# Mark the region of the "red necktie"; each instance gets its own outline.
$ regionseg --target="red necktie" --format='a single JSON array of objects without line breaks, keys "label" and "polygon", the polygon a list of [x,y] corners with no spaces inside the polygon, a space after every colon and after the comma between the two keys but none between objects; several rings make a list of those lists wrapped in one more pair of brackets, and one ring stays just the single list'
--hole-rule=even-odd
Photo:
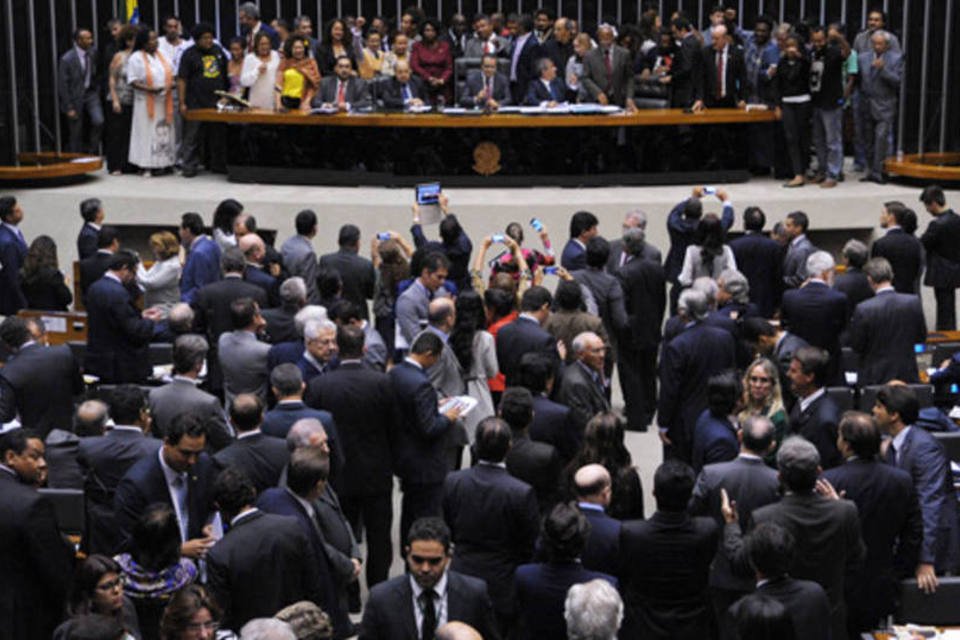
[{"label": "red necktie", "polygon": [[721,51],[717,53],[717,61],[716,65],[717,69],[717,77],[716,98],[721,99],[724,97],[723,92],[724,71],[723,60],[723,52]]},{"label": "red necktie", "polygon": [[484,55],[488,55],[493,52],[492,51],[492,47],[489,41],[486,41],[484,45]]},{"label": "red necktie", "polygon": [[339,81],[338,85],[337,102],[342,105],[345,101],[345,81]]}]

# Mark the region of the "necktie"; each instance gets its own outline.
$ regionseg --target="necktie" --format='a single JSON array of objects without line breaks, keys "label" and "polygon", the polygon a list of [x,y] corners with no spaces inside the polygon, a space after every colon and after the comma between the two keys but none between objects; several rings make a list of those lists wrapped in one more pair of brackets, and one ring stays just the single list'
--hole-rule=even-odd
[{"label": "necktie", "polygon": [[337,102],[341,104],[345,103],[345,82],[341,81],[338,81]]},{"label": "necktie", "polygon": [[434,637],[437,624],[437,617],[434,599],[435,593],[432,588],[422,592],[419,599],[423,615],[423,619],[421,629],[420,640],[434,640]]},{"label": "necktie", "polygon": [[25,250],[28,246],[25,240],[25,238],[22,232],[18,227],[16,231],[19,242]]},{"label": "necktie", "polygon": [[716,56],[717,79],[716,96],[719,100],[724,97],[724,76],[723,53],[721,50]]},{"label": "necktie", "polygon": [[892,441],[891,442],[888,448],[888,459],[891,464],[896,465],[897,463],[897,450]]},{"label": "necktie", "polygon": [[182,540],[185,541],[189,539],[188,533],[189,529],[188,496],[186,481],[182,475],[178,475],[172,482],[172,486],[176,497],[180,528]]},{"label": "necktie", "polygon": [[84,60],[83,64],[84,68],[84,88],[89,88],[90,82],[91,69],[90,58],[90,51],[85,51],[83,56]]},{"label": "necktie", "polygon": [[486,96],[487,100],[492,99],[493,91],[492,85],[493,81],[492,78],[486,78]]},{"label": "necktie", "polygon": [[609,49],[604,51],[604,61],[606,73],[607,81],[605,89],[605,93],[610,93],[612,86],[612,69],[611,54]]},{"label": "necktie", "polygon": [[403,102],[405,103],[409,101],[410,99],[410,93],[409,88],[407,84],[404,84],[402,90],[402,94]]}]

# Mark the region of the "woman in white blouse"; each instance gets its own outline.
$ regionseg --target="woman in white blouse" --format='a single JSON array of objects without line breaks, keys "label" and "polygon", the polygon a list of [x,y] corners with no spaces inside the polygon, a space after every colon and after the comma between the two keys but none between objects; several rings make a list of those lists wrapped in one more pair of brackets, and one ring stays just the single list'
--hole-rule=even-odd
[{"label": "woman in white blouse", "polygon": [[174,304],[180,301],[179,281],[182,269],[179,256],[180,246],[176,237],[170,231],[156,232],[148,239],[155,258],[153,265],[149,269],[145,269],[142,263],[138,264],[137,280],[144,293],[144,308],[159,307],[167,310]]},{"label": "woman in white blouse", "polygon": [[275,92],[274,88],[276,73],[280,63],[280,57],[277,51],[272,49],[269,36],[261,31],[257,35],[255,39],[255,53],[248,53],[245,57],[241,73],[241,86],[249,88],[248,101],[253,108],[273,110],[275,103]]},{"label": "woman in white blouse", "polygon": [[697,278],[706,276],[716,280],[725,269],[737,269],[733,252],[725,242],[726,234],[722,226],[721,220],[714,214],[705,214],[697,225],[694,244],[687,247],[682,268],[678,280],[682,286],[689,287]]}]

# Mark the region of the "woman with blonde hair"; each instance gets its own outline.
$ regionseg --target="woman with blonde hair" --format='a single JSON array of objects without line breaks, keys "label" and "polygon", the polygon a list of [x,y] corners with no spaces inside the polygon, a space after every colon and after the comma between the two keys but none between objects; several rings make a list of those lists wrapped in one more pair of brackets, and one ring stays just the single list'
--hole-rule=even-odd
[{"label": "woman with blonde hair", "polygon": [[146,308],[158,306],[166,309],[180,301],[179,282],[182,269],[179,257],[180,245],[175,235],[168,231],[162,231],[150,235],[149,243],[155,259],[150,269],[145,269],[142,263],[138,263],[137,274],[138,283],[144,291],[144,304]]},{"label": "woman with blonde hair", "polygon": [[774,426],[776,447],[767,457],[774,456],[781,442],[787,435],[788,424],[786,411],[783,403],[778,371],[776,365],[770,360],[764,357],[760,357],[753,361],[747,368],[743,380],[743,410],[739,413],[738,418],[741,423],[748,417],[752,415],[764,416],[770,419]]}]

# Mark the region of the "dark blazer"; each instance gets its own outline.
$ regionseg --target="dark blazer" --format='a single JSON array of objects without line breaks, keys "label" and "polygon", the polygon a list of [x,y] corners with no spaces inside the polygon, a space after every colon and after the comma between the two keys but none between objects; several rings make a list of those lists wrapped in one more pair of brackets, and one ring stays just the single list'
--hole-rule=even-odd
[{"label": "dark blazer", "polygon": [[181,301],[192,304],[197,293],[203,286],[221,280],[220,258],[221,251],[217,243],[207,236],[202,236],[194,241],[192,246],[188,248],[187,258],[182,271],[180,283]]},{"label": "dark blazer", "polygon": [[578,283],[587,287],[592,294],[598,309],[598,314],[603,322],[608,335],[614,343],[618,342],[620,333],[630,325],[625,306],[623,284],[619,278],[606,272],[603,268],[588,268],[571,274]]},{"label": "dark blazer", "polygon": [[22,348],[0,370],[0,423],[11,421],[17,413],[21,424],[25,428],[37,432],[42,439],[54,428],[70,429],[73,415],[73,398],[81,393],[84,387],[77,362],[67,345],[48,347],[36,343]]},{"label": "dark blazer", "polygon": [[920,298],[914,294],[901,294],[891,289],[881,292],[875,297],[861,303],[856,307],[850,327],[850,345],[859,355],[860,366],[857,383],[861,386],[883,384],[895,378],[908,383],[918,383],[919,378],[914,345],[925,343],[927,335],[926,323]]},{"label": "dark blazer", "polygon": [[533,403],[534,414],[533,421],[529,428],[529,435],[531,440],[548,444],[554,446],[564,464],[573,458],[579,448],[581,440],[581,435],[578,431],[570,408],[566,406],[553,401],[543,395],[535,395]]},{"label": "dark blazer", "polygon": [[73,554],[60,535],[51,503],[34,489],[22,484],[7,471],[0,470],[0,592],[4,593],[0,601],[0,617],[4,622],[2,635],[5,640],[28,640],[51,637],[53,631],[62,619],[73,567]]},{"label": "dark blazer", "polygon": [[848,300],[848,310],[851,316],[858,305],[862,302],[873,297],[874,292],[865,273],[861,270],[854,267],[848,267],[844,273],[836,275],[833,285],[834,289],[846,295]]},{"label": "dark blazer", "polygon": [[258,494],[269,488],[277,486],[278,481],[289,460],[289,453],[286,442],[282,439],[260,433],[242,437],[238,437],[236,441],[216,453],[212,458],[219,469],[235,467],[241,471],[253,482]]},{"label": "dark blazer", "polygon": [[801,435],[817,447],[820,457],[820,464],[823,469],[829,469],[842,463],[842,457],[837,448],[836,443],[841,412],[835,401],[825,393],[807,407],[806,411],[801,411],[801,405],[799,397],[789,415],[790,430],[792,434]]},{"label": "dark blazer", "polygon": [[109,277],[104,276],[89,288],[86,304],[88,321],[88,337],[84,363],[84,372],[100,377],[101,383],[136,383],[145,381],[152,372],[148,354],[148,346],[153,335],[154,323],[141,317],[139,310],[135,307],[128,291],[121,283]]},{"label": "dark blazer", "polygon": [[[607,272],[614,276],[621,267],[621,263],[623,260],[623,241],[619,239],[610,240],[610,255],[607,262],[606,268]],[[641,256],[644,260],[648,260],[659,264],[663,262],[660,250],[649,243],[645,243]]]},{"label": "dark blazer", "polygon": [[389,493],[393,486],[393,438],[398,427],[397,405],[389,375],[365,367],[359,362],[343,362],[336,370],[312,379],[305,395],[305,401],[309,406],[329,411],[336,423],[345,459],[351,462],[344,467],[341,496],[371,496]]},{"label": "dark blazer", "polygon": [[323,589],[314,552],[299,524],[294,518],[265,513],[257,510],[237,521],[210,550],[207,556],[208,582],[211,591],[223,610],[223,626],[229,629],[239,629],[250,619],[271,616],[284,607],[302,600],[322,602]]},{"label": "dark blazer", "polygon": [[846,599],[849,611],[851,631],[867,631],[873,628],[877,620],[893,613],[897,596],[898,580],[913,574],[923,534],[923,523],[916,491],[909,473],[878,461],[851,458],[847,462],[824,473],[823,477],[831,483],[838,492],[845,492],[845,498],[856,503],[861,525],[861,532],[867,551],[866,559],[859,571],[847,585]]},{"label": "dark blazer", "polygon": [[[405,104],[403,94],[403,84],[394,77],[392,77],[376,86],[380,89],[380,96],[382,100],[384,108],[391,109],[405,109]],[[427,96],[423,85],[423,81],[417,76],[411,75],[407,85],[410,99],[419,99],[427,103]]]},{"label": "dark blazer", "polygon": [[632,259],[618,269],[617,276],[621,284],[628,321],[627,329],[619,334],[619,340],[624,348],[647,349],[656,348],[660,343],[662,336],[661,329],[666,303],[666,278],[664,270],[657,261],[642,259]]},{"label": "dark blazer", "polygon": [[708,377],[735,366],[735,340],[728,331],[696,321],[664,346],[660,363],[660,392],[657,412],[659,425],[666,429],[677,455],[686,460],[691,459],[694,430],[697,418],[706,407],[706,390]]},{"label": "dark blazer", "polygon": [[703,61],[702,48],[696,35],[691,33],[682,39],[678,51],[674,57],[671,69],[671,107],[678,108],[688,108],[703,97]]},{"label": "dark blazer", "polygon": [[[784,605],[790,617],[794,631],[794,638],[818,638],[825,639],[831,637],[830,610],[830,602],[822,586],[816,582],[809,580],[798,580],[786,575],[768,582],[757,588],[756,593],[772,598]],[[732,607],[731,611],[735,619],[737,609]]]},{"label": "dark blazer", "polygon": [[534,640],[567,638],[567,630],[564,614],[564,606],[568,590],[571,586],[588,582],[598,579],[606,581],[616,589],[619,581],[610,574],[589,570],[578,562],[547,563],[527,564],[518,567],[516,574],[517,609],[521,618],[517,638]]},{"label": "dark blazer", "polygon": [[89,86],[85,88],[85,76],[82,63],[77,53],[77,47],[73,44],[60,58],[60,63],[58,69],[58,92],[60,112],[64,114],[72,110],[81,113],[83,109],[85,95],[91,93],[95,94],[99,83],[97,62],[99,58],[96,48],[92,46],[86,51],[89,63],[91,65]]},{"label": "dark blazer", "polygon": [[97,245],[99,233],[98,229],[94,228],[90,223],[85,222],[81,228],[77,238],[78,257],[81,261],[94,255],[97,251]]},{"label": "dark blazer", "polygon": [[444,518],[451,530],[454,550],[451,566],[453,570],[485,580],[490,589],[495,611],[508,619],[515,611],[514,588],[514,570],[520,565],[532,559],[535,541],[539,532],[539,510],[534,490],[530,485],[511,476],[506,469],[482,462],[471,468],[456,471],[448,475],[444,483],[442,506]]},{"label": "dark blazer", "polygon": [[718,96],[717,52],[711,47],[704,47],[701,52],[703,64],[703,96],[705,103],[708,107],[734,107],[741,101],[745,101],[747,96],[746,77],[746,68],[743,49],[731,43],[727,48],[727,59],[724,71],[726,86],[726,96],[722,100]]},{"label": "dark blazer", "polygon": [[546,513],[558,500],[558,483],[562,467],[561,459],[554,445],[531,440],[526,433],[522,435],[513,434],[511,447],[504,461],[510,474],[534,488],[541,513]]},{"label": "dark blazer", "polygon": [[726,418],[717,418],[707,409],[702,412],[698,418],[694,429],[692,451],[692,465],[695,471],[699,473],[705,465],[729,461],[737,457],[739,450],[739,443],[737,439],[737,425],[733,424]]},{"label": "dark blazer", "polygon": [[784,257],[783,274],[784,285],[789,288],[796,288],[800,286],[807,277],[806,270],[806,261],[809,256],[818,250],[805,235],[798,240],[793,240],[788,246],[786,254]]},{"label": "dark blazer", "polygon": [[620,556],[620,545],[621,521],[609,516],[600,505],[588,505],[580,502],[579,507],[591,525],[586,544],[581,555],[581,562],[586,569],[597,571],[613,576],[619,574],[621,569]]},{"label": "dark blazer", "polygon": [[570,272],[581,270],[586,268],[586,252],[585,248],[572,238],[566,242],[561,255],[561,265]]},{"label": "dark blazer", "polygon": [[398,419],[393,457],[394,463],[394,473],[404,481],[413,484],[441,484],[448,472],[444,447],[447,435],[453,424],[443,415],[439,413],[437,396],[425,372],[407,361],[403,361],[392,368],[389,374],[398,409]]},{"label": "dark blazer", "polygon": [[894,274],[893,285],[898,293],[919,293],[920,275],[924,267],[924,248],[920,241],[913,235],[907,233],[898,226],[890,229],[873,243],[871,250],[871,257],[883,257],[887,259],[893,268]]},{"label": "dark blazer", "polygon": [[810,282],[801,288],[787,291],[783,294],[781,313],[781,323],[790,332],[802,338],[810,344],[827,350],[830,354],[830,363],[827,380],[828,384],[841,383],[840,362],[841,345],[839,337],[846,327],[850,315],[848,299],[845,294],[832,289],[822,282]]},{"label": "dark blazer", "polygon": [[[360,78],[349,78],[346,85],[345,94],[345,101],[353,110],[371,106],[371,102],[368,84]],[[335,104],[337,100],[338,79],[336,75],[327,75],[322,78],[319,90],[312,100],[312,105],[315,109],[325,104]]]},{"label": "dark blazer", "polygon": [[79,283],[81,291],[81,297],[85,301],[90,287],[103,276],[114,256],[110,251],[99,250],[90,257],[80,261],[79,267],[80,271],[79,276]]},{"label": "dark blazer", "polygon": [[761,233],[748,231],[746,234],[729,242],[730,247],[734,254],[738,270],[745,275],[749,283],[749,298],[756,305],[761,316],[770,319],[779,306],[783,287],[783,252],[780,244]]},{"label": "dark blazer", "polygon": [[[402,575],[373,586],[365,607],[359,633],[359,640],[412,640],[420,637],[417,631],[413,600],[413,592],[410,575]],[[447,569],[447,620],[466,623],[478,631],[485,640],[500,640],[487,587],[484,581]]]},{"label": "dark blazer", "polygon": [[303,418],[313,418],[319,420],[327,434],[330,451],[330,481],[336,484],[340,478],[341,472],[344,466],[344,455],[338,427],[332,415],[327,411],[308,407],[302,402],[287,402],[279,403],[271,410],[266,413],[261,429],[264,434],[279,439],[285,439],[290,429],[294,423]]},{"label": "dark blazer", "polygon": [[920,239],[927,253],[927,267],[924,279],[925,285],[937,288],[955,288],[960,286],[960,217],[952,210],[948,210],[940,215],[933,218]]},{"label": "dark blazer", "polygon": [[576,360],[564,368],[555,396],[558,402],[570,407],[573,421],[578,426],[578,433],[582,433],[590,419],[599,413],[610,410],[610,406],[603,389],[591,376],[586,366]]},{"label": "dark blazer", "polygon": [[504,326],[497,332],[496,341],[497,360],[501,371],[506,377],[507,385],[515,384],[515,377],[518,370],[521,357],[525,354],[531,352],[537,352],[545,354],[559,361],[556,345],[556,339],[541,327],[537,322],[525,317],[520,317]]},{"label": "dark blazer", "polygon": [[[516,69],[516,81],[511,83],[511,96],[514,104],[521,104],[527,92],[527,87],[537,76],[536,64],[539,59],[543,57],[543,50],[535,35],[531,32],[526,40],[520,53]],[[516,40],[510,46],[510,59],[512,65]]]},{"label": "dark blazer", "polygon": [[376,277],[376,273],[371,261],[352,251],[341,249],[339,251],[321,256],[319,263],[321,271],[331,269],[335,270],[340,274],[342,282],[342,290],[341,297],[357,305],[364,320],[369,319],[368,306],[368,300],[373,299]]},{"label": "dark blazer", "polygon": [[235,299],[249,296],[263,308],[267,306],[267,294],[261,287],[237,277],[226,277],[199,288],[194,294],[191,304],[196,314],[195,327],[201,332],[205,333],[211,348],[215,350],[220,335],[233,329],[230,317],[230,305]]},{"label": "dark blazer", "polygon": [[28,308],[32,309],[56,311],[65,311],[74,299],[69,287],[65,283],[63,274],[55,268],[43,267],[30,281],[22,280],[21,289],[26,301]]},{"label": "dark blazer", "polygon": [[283,342],[275,344],[271,347],[268,353],[267,368],[272,371],[277,365],[285,363],[297,364],[305,349],[303,339],[298,339],[293,341]]},{"label": "dark blazer", "polygon": [[648,520],[625,522],[620,535],[621,591],[624,597],[625,617],[621,633],[632,638],[691,639],[709,637],[712,618],[708,596],[708,577],[710,564],[716,551],[719,535],[716,523],[708,518],[692,518],[685,513],[670,513],[658,511]]},{"label": "dark blazer", "polygon": [[[667,227],[670,240],[670,246],[664,266],[667,279],[671,282],[675,283],[681,271],[687,247],[694,243],[696,231],[699,219],[689,219],[683,215],[688,198],[676,204],[667,217]],[[724,203],[721,215],[721,224],[725,232],[733,225],[735,214],[732,204]]]},{"label": "dark blazer", "polygon": [[78,449],[81,438],[72,432],[63,429],[55,428],[50,431],[44,439],[44,458],[47,463],[47,478],[46,487],[53,488],[83,489],[84,481],[84,474],[77,460]]},{"label": "dark blazer", "polygon": [[271,344],[276,344],[284,342],[300,340],[301,337],[297,331],[296,326],[293,318],[300,309],[296,306],[281,306],[279,307],[266,309],[262,310],[262,315],[267,323],[265,331]]},{"label": "dark blazer", "polygon": [[955,571],[960,567],[960,534],[958,530],[957,505],[950,465],[943,445],[921,427],[911,427],[894,461],[892,447],[887,449],[887,462],[909,473],[918,494],[923,520],[923,539],[918,562],[934,564],[938,572]]},{"label": "dark blazer", "polygon": [[[460,105],[467,108],[478,106],[482,107],[484,105],[476,105],[476,96],[485,88],[485,77],[480,71],[474,70],[467,75],[464,91],[460,98]],[[510,85],[508,77],[503,74],[498,72],[493,79],[493,87],[492,98],[503,107],[512,103],[512,97],[510,93]]]},{"label": "dark blazer", "polygon": [[529,82],[527,93],[525,97],[524,104],[532,106],[538,106],[544,102],[565,102],[566,89],[560,78],[554,78],[549,84],[549,88],[542,82],[540,78],[535,78]]},{"label": "dark blazer", "polygon": [[244,280],[249,283],[255,285],[264,291],[267,298],[267,305],[273,307],[279,305],[278,283],[277,279],[267,273],[258,266],[248,264],[245,268],[244,275]]},{"label": "dark blazer", "polygon": [[162,441],[127,429],[111,429],[101,436],[82,438],[78,446],[77,461],[83,471],[87,529],[84,538],[84,549],[89,553],[112,554],[121,542],[117,534],[114,500],[117,487],[127,472],[135,463],[148,456],[156,456]]},{"label": "dark blazer", "polygon": [[20,285],[20,272],[28,250],[26,243],[0,222],[0,266],[4,267],[0,271],[0,315],[14,315],[27,304]]}]

